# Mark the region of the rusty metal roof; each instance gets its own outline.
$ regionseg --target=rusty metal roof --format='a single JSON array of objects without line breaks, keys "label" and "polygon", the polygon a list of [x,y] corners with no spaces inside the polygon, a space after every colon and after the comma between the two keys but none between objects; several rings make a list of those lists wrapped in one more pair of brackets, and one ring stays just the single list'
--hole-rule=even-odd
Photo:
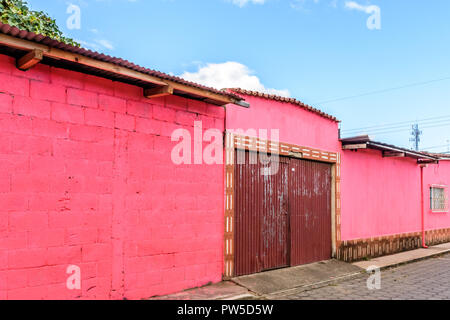
[{"label": "rusty metal roof", "polygon": [[355,149],[359,149],[359,145],[365,145],[366,148],[378,150],[384,152],[397,152],[405,154],[405,156],[412,158],[418,159],[419,161],[428,160],[436,161],[440,159],[439,156],[423,152],[416,151],[388,144],[371,140],[371,139],[368,135],[359,136],[346,138],[340,140],[343,146],[349,146],[353,148],[355,145]]},{"label": "rusty metal roof", "polygon": [[432,156],[439,157],[440,160],[450,160],[450,153],[437,153],[431,152],[423,151],[421,152]]},{"label": "rusty metal roof", "polygon": [[317,114],[320,116],[336,122],[341,122],[337,118],[326,113],[322,111],[293,98],[289,98],[271,94],[264,93],[256,91],[247,90],[239,88],[230,88],[229,91],[239,94],[258,97],[267,99],[277,101],[293,104],[302,108],[306,110]]},{"label": "rusty metal roof", "polygon": [[184,85],[200,89],[206,90],[213,93],[218,94],[240,100],[242,100],[242,98],[232,93],[216,89],[185,80],[181,78],[137,65],[127,60],[120,58],[114,57],[101,53],[67,44],[53,39],[49,37],[24,30],[19,29],[15,27],[0,22],[0,33],[21,39],[27,40],[33,42],[62,50],[68,52],[77,54],[100,61],[109,63],[145,74],[159,78],[163,80],[169,80]]}]

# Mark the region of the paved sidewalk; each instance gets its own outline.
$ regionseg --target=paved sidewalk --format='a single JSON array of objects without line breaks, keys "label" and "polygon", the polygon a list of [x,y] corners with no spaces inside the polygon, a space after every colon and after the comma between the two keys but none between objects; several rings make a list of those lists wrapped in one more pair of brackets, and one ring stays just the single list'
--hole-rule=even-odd
[{"label": "paved sidewalk", "polygon": [[175,294],[160,297],[152,298],[152,300],[235,300],[254,299],[256,296],[247,289],[236,284],[230,281],[225,281],[220,283],[206,286],[185,291]]},{"label": "paved sidewalk", "polygon": [[326,285],[332,282],[350,278],[361,274],[364,270],[359,267],[343,262],[335,260],[325,261],[296,267],[280,269],[251,275],[244,276],[233,279],[234,282],[246,288],[260,296],[268,296],[289,290],[299,288],[308,288],[320,285]]},{"label": "paved sidewalk", "polygon": [[379,288],[368,287],[368,282],[373,283],[370,279],[368,274],[362,274],[356,278],[339,282],[338,283],[307,291],[296,290],[270,297],[271,300],[353,300],[450,300],[450,253],[436,256],[423,260],[412,263],[404,264],[382,270],[380,276]]},{"label": "paved sidewalk", "polygon": [[[450,243],[430,247],[430,249],[419,249],[351,264],[348,264],[334,260],[303,266],[272,271],[239,278],[224,282],[190,290],[167,296],[155,298],[161,300],[242,300],[265,299],[359,299],[367,297],[367,291],[360,288],[365,288],[365,283],[367,276],[364,270],[371,266],[376,266],[382,269],[387,269],[414,262],[436,257],[444,256],[441,260],[422,262],[425,268],[435,268],[435,274],[442,278],[428,280],[435,284],[442,280],[443,274],[450,274],[447,262],[449,258],[450,248]],[[398,274],[403,278],[409,277],[418,283],[426,284],[416,280],[426,278],[422,274],[420,264],[413,264],[389,271],[388,282],[392,277],[392,283],[389,287],[394,288],[399,281]],[[371,293],[370,298],[374,299],[393,298],[416,298],[419,291],[413,292],[415,284],[408,284],[410,288],[403,293],[403,288],[399,289],[402,294],[396,295],[396,290],[385,293],[378,291]],[[447,282],[446,287],[442,290],[440,298],[450,296],[448,290],[450,286]],[[430,292],[434,294],[433,288],[425,290],[422,297],[425,298]],[[445,270],[440,270],[443,266]]]},{"label": "paved sidewalk", "polygon": [[363,261],[354,263],[352,264],[361,268],[366,269],[372,266],[376,266],[383,269],[396,266],[407,263],[418,261],[429,258],[435,256],[444,254],[450,252],[450,243],[448,243],[430,247],[427,249],[423,249],[423,248],[387,256],[385,256],[366,261]]}]

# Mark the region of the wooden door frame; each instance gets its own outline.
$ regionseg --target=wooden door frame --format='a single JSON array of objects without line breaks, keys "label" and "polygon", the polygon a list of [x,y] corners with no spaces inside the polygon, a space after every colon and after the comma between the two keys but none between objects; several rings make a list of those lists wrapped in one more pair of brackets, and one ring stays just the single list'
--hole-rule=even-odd
[{"label": "wooden door frame", "polygon": [[316,161],[332,164],[332,182],[331,187],[332,201],[331,205],[332,241],[332,257],[336,258],[336,254],[341,244],[341,156],[339,152],[332,152],[280,142],[275,142],[262,139],[234,134],[235,133],[226,130],[225,137],[225,172],[224,183],[225,191],[224,212],[225,216],[224,223],[224,257],[223,280],[232,279],[235,275],[235,192],[234,186],[235,180],[235,153],[237,149],[248,151],[272,153],[292,158]]}]

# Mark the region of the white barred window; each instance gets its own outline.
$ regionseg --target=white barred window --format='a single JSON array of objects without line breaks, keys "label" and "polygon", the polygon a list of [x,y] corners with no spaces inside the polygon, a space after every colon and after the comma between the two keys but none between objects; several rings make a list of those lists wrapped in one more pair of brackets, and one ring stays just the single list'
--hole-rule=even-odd
[{"label": "white barred window", "polygon": [[448,204],[447,187],[443,186],[432,186],[430,189],[430,196],[431,210],[435,212],[447,212],[448,210]]}]

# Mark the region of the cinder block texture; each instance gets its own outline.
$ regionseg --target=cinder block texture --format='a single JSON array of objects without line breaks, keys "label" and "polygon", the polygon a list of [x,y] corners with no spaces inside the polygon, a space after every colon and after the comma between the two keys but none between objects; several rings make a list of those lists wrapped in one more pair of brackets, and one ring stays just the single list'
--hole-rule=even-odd
[{"label": "cinder block texture", "polygon": [[[138,299],[167,294],[221,280],[223,244],[223,167],[219,165],[175,165],[171,159],[171,152],[178,143],[171,140],[172,131],[183,128],[192,134],[195,121],[218,125],[223,132],[224,112],[217,112],[219,107],[202,103],[192,103],[183,98],[170,97],[151,100],[144,98],[141,88],[78,73],[41,65],[27,72],[18,71],[12,58],[0,54],[0,299]],[[81,289],[69,290],[66,282],[75,274],[67,273],[69,266],[77,266],[81,272]]]}]

